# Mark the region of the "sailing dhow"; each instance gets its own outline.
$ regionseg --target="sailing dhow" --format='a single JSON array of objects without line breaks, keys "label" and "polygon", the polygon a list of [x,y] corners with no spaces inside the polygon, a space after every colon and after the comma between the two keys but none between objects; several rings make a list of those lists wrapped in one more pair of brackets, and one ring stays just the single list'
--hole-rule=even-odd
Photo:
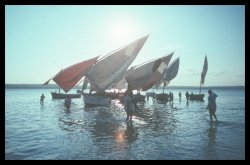
[{"label": "sailing dhow", "polygon": [[205,101],[203,100],[205,95],[206,94],[201,94],[201,85],[204,85],[205,78],[208,68],[207,56],[205,56],[204,64],[203,65],[203,69],[201,75],[200,85],[200,89],[199,94],[193,94],[189,95],[189,100],[192,100],[190,101],[194,100],[201,101]]},{"label": "sailing dhow", "polygon": [[105,95],[105,90],[106,90],[110,89],[122,79],[127,70],[127,69],[134,60],[143,46],[146,41],[148,37],[148,35],[146,36],[141,38],[135,41],[124,47],[110,53],[105,56],[97,61],[96,63],[89,68],[85,75],[97,91],[97,94],[93,95],[91,94],[87,95],[86,94],[84,98],[85,104],[85,106],[105,106],[109,105],[111,101],[110,98]]},{"label": "sailing dhow", "polygon": [[61,88],[63,89],[65,93],[61,93],[51,92],[52,96],[52,99],[64,99],[68,97],[73,98],[80,98],[81,96],[81,94],[65,94],[74,87],[84,76],[86,72],[91,66],[97,62],[97,59],[99,56],[92,58],[81,62],[70,66],[62,70],[58,73],[43,84],[43,85],[47,85],[51,79]]},{"label": "sailing dhow", "polygon": [[147,62],[131,68],[131,69],[127,71],[126,76],[127,83],[128,83],[132,91],[133,90],[141,90],[145,91],[149,89],[158,81],[159,81],[164,71],[172,57],[173,53],[172,53],[159,58],[155,59],[151,61]]},{"label": "sailing dhow", "polygon": [[163,93],[157,94],[156,96],[156,100],[163,101],[163,102],[167,102],[169,97],[169,95],[165,93],[164,92],[165,86],[167,86],[170,82],[170,81],[176,77],[179,69],[180,58],[178,56],[178,58],[173,61],[173,62],[169,64],[168,68],[166,68],[162,76],[162,77],[156,85],[156,87],[160,86],[163,81]]}]

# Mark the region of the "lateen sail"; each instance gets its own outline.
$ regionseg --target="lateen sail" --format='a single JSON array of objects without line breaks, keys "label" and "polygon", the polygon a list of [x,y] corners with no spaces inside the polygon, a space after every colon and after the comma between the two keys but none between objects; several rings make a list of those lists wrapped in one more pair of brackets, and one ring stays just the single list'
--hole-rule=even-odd
[{"label": "lateen sail", "polygon": [[161,73],[161,78],[156,82],[151,86],[155,85],[156,89],[157,88],[162,84],[163,80],[164,73],[166,72],[167,68],[169,65],[169,63],[174,53],[174,52],[171,53],[167,56],[170,57],[164,60],[164,61],[166,65],[166,67],[164,69],[162,75]]},{"label": "lateen sail", "polygon": [[121,80],[112,87],[112,88],[120,90],[127,88],[126,83],[127,83],[125,77],[126,73]]},{"label": "lateen sail", "polygon": [[142,38],[135,41],[127,46],[116,51],[110,54],[109,54],[100,60],[94,65],[86,72],[86,76],[90,81],[97,89],[100,92],[104,92],[104,90],[109,89],[115,84],[119,82],[123,77],[127,69],[136,57],[139,52],[143,46],[148,37],[149,36],[146,36]]},{"label": "lateen sail", "polygon": [[[84,75],[87,70],[95,63],[96,63],[97,59],[100,56],[98,56],[91,59],[75,64],[59,72],[53,79],[65,92],[67,92],[75,86],[81,79]],[[48,80],[48,81],[43,84],[48,84],[51,79]]]},{"label": "lateen sail", "polygon": [[167,55],[161,58],[142,64],[127,71],[126,78],[126,79],[132,90],[136,89],[140,90],[141,89],[145,91],[152,87],[156,82],[160,80],[161,77],[163,72],[164,72],[164,68],[166,68],[173,54],[172,52],[170,55]]},{"label": "lateen sail", "polygon": [[201,75],[201,82],[199,83],[204,84],[205,78],[208,68],[207,56],[205,56],[205,58],[203,68]]},{"label": "lateen sail", "polygon": [[167,69],[163,76],[163,81],[167,81],[168,82],[176,77],[177,74],[179,69],[179,60],[180,62],[179,58],[178,58],[174,60]]}]

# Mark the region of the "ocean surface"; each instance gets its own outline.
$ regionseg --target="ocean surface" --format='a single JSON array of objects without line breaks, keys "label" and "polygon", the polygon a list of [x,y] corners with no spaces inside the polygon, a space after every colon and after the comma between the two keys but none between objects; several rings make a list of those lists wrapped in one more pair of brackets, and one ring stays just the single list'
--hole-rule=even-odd
[{"label": "ocean surface", "polygon": [[[111,104],[110,108],[101,107],[89,108],[84,108],[83,98],[77,99],[72,99],[72,105],[70,111],[67,111],[63,104],[63,100],[52,100],[50,92],[56,89],[5,89],[5,159],[11,160],[16,159],[40,159],[45,160],[50,159],[63,160],[67,159],[74,160],[104,159],[121,160],[146,160],[150,159],[157,160],[206,160],[219,159],[217,160],[245,159],[245,88],[210,88],[218,95],[217,100],[217,113],[218,122],[209,123],[209,115],[205,108],[207,104],[207,88],[202,89],[202,93],[205,93],[205,102],[194,101],[186,102],[185,93],[186,91],[198,93],[199,88],[166,88],[165,92],[173,91],[174,97],[174,102],[173,106],[153,102],[151,98],[147,101],[139,104],[139,109],[131,122],[125,122],[126,114],[123,107],[118,100],[113,100]],[[46,98],[43,105],[40,105],[40,97],[43,92]],[[182,93],[181,101],[178,96],[179,91]],[[154,91],[161,94],[162,90]]]}]

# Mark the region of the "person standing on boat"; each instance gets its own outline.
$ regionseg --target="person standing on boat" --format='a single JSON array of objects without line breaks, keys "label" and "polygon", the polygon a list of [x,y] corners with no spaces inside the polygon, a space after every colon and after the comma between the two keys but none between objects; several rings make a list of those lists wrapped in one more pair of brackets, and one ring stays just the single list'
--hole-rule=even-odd
[{"label": "person standing on boat", "polygon": [[134,112],[134,106],[133,102],[132,97],[133,94],[131,90],[128,90],[124,93],[126,93],[124,107],[127,114],[126,122],[128,120],[132,120],[133,110]]},{"label": "person standing on boat", "polygon": [[210,120],[211,123],[212,121],[212,116],[214,116],[214,117],[217,122],[217,118],[215,113],[216,111],[216,102],[217,94],[213,92],[211,91],[213,90],[208,90],[208,95],[209,93],[208,100],[208,104],[206,108],[207,109],[209,110]]},{"label": "person standing on boat", "polygon": [[40,104],[43,104],[44,103],[44,99],[45,97],[43,93],[40,98]]}]

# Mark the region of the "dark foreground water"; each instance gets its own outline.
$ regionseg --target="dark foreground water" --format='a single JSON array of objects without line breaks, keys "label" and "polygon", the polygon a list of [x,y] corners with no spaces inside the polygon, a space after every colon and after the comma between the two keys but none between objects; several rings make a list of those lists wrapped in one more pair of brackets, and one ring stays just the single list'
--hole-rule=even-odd
[{"label": "dark foreground water", "polygon": [[[205,102],[191,102],[187,103],[183,96],[186,90],[197,93],[198,89],[192,89],[176,88],[171,90],[175,95],[173,107],[155,102],[151,100],[139,105],[140,109],[132,122],[125,122],[126,114],[122,106],[117,99],[113,101],[110,108],[84,108],[84,103],[82,99],[73,99],[70,112],[64,108],[63,101],[52,100],[50,93],[54,89],[5,89],[5,159],[140,159],[230,159],[245,159],[245,88],[217,88],[213,90],[218,94],[217,103],[217,116],[219,121],[210,125],[208,112],[205,109],[207,102],[207,92],[205,98]],[[46,96],[44,105],[40,105],[39,100],[42,93]],[[182,92],[181,102],[178,97],[178,92]]]}]

